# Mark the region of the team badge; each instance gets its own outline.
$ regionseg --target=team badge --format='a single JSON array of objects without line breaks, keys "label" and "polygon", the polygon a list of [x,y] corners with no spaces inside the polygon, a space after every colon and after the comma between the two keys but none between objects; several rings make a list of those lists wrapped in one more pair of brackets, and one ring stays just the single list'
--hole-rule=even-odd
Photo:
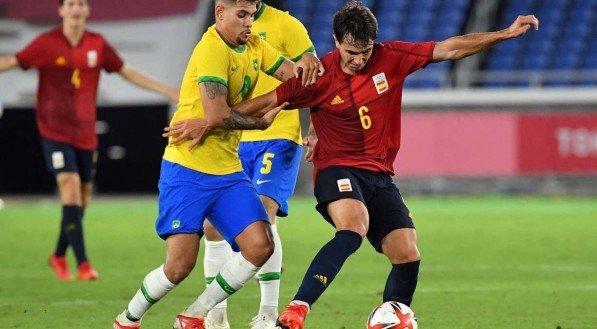
[{"label": "team badge", "polygon": [[266,40],[267,35],[266,32],[258,32],[259,37],[263,40]]},{"label": "team badge", "polygon": [[180,220],[176,220],[172,221],[172,229],[178,229],[180,226]]},{"label": "team badge", "polygon": [[389,85],[384,72],[383,74],[383,72],[376,75],[372,78],[376,89],[379,95],[389,89]]},{"label": "team badge", "polygon": [[56,152],[52,152],[51,159],[52,157],[52,167],[55,169],[61,169],[65,167],[65,161],[63,152],[59,151],[54,151]]},{"label": "team badge", "polygon": [[257,59],[254,59],[253,62],[253,67],[255,71],[258,71],[259,69],[259,64]]},{"label": "team badge", "polygon": [[87,59],[88,67],[92,68],[97,66],[98,56],[98,55],[96,50],[91,50],[87,52]]},{"label": "team badge", "polygon": [[345,179],[341,179],[337,180],[338,188],[340,192],[348,192],[353,191],[350,179],[346,178]]}]

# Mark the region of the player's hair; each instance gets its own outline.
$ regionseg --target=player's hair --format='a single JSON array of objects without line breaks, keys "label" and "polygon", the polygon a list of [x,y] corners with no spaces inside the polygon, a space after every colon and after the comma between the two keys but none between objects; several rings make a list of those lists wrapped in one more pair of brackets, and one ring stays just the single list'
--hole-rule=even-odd
[{"label": "player's hair", "polygon": [[255,3],[259,1],[257,0],[216,0],[216,2],[223,2],[233,4],[235,4],[241,1],[247,2],[250,3]]},{"label": "player's hair", "polygon": [[[65,0],[59,0],[59,5],[62,6],[63,5]],[[89,4],[90,0],[86,0],[87,4]]]},{"label": "player's hair", "polygon": [[350,36],[352,43],[358,46],[364,46],[368,45],[370,41],[374,41],[377,37],[378,27],[377,20],[371,10],[359,1],[355,1],[353,0],[344,5],[341,9],[336,12],[333,19],[333,28],[336,39],[341,44],[346,36]]}]

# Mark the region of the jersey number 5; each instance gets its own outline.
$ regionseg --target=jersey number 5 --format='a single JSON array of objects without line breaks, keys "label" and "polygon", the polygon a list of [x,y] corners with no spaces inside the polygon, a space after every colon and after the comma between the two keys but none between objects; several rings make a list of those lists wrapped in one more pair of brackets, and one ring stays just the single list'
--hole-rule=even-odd
[{"label": "jersey number 5", "polygon": [[267,174],[271,172],[272,164],[272,163],[271,159],[274,158],[275,154],[273,153],[265,153],[263,158],[262,162],[264,166],[260,169],[260,173],[263,174]]},{"label": "jersey number 5", "polygon": [[365,114],[370,110],[365,106],[361,106],[358,110],[360,118],[360,119],[363,129],[367,130],[370,129],[372,124],[371,117]]}]

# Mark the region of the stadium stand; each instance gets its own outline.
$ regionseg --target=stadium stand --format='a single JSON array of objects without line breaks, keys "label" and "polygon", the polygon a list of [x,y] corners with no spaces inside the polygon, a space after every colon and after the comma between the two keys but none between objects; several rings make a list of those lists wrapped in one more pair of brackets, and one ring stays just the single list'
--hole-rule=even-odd
[{"label": "stadium stand", "polygon": [[[541,22],[540,33],[534,33],[528,37],[503,43],[487,53],[476,69],[487,71],[480,82],[471,82],[481,87],[530,87],[553,86],[597,86],[597,0],[496,0],[498,12],[488,24],[489,28],[505,28],[520,14],[535,13]],[[378,18],[380,28],[378,37],[379,41],[398,39],[408,41],[442,40],[455,35],[471,32],[467,30],[467,24],[474,14],[473,8],[479,4],[475,1],[465,0],[442,1],[438,0],[369,0],[363,2],[370,7]],[[346,2],[342,0],[319,1],[315,0],[284,1],[286,9],[290,11],[306,25],[310,32],[319,54],[322,55],[334,49],[331,24],[333,13]],[[456,69],[453,64],[444,62],[430,65],[428,69],[414,74],[405,83],[406,88],[436,89],[453,86],[452,77]]]}]

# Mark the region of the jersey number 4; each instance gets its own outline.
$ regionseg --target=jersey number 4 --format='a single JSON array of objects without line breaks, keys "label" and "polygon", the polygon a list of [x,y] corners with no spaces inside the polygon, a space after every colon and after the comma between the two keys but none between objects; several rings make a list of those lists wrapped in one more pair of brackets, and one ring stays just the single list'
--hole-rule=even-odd
[{"label": "jersey number 4", "polygon": [[78,68],[74,70],[72,75],[71,78],[71,82],[75,89],[79,89],[81,85],[80,72]]}]

